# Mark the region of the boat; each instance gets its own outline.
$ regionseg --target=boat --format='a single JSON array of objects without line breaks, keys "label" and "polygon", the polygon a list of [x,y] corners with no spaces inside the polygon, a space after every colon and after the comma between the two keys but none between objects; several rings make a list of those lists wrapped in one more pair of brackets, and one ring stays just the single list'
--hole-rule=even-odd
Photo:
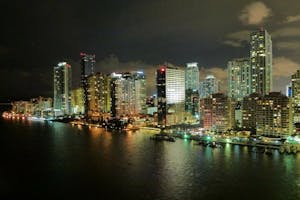
[{"label": "boat", "polygon": [[200,140],[197,144],[203,146],[207,146],[208,145],[204,140]]},{"label": "boat", "polygon": [[160,141],[165,141],[174,142],[176,141],[174,137],[170,136],[169,135],[160,133],[161,134],[156,134],[150,137],[150,139]]},{"label": "boat", "polygon": [[274,154],[273,153],[271,149],[270,148],[266,148],[265,150],[265,154],[270,155]]},{"label": "boat", "polygon": [[217,148],[218,147],[216,143],[217,142],[213,142],[208,145],[208,146],[212,148]]}]

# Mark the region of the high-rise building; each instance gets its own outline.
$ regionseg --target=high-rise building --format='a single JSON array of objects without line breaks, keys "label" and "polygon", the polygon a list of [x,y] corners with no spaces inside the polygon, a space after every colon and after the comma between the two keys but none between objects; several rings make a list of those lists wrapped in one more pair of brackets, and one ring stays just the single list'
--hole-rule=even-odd
[{"label": "high-rise building", "polygon": [[120,117],[127,116],[131,117],[146,113],[146,87],[145,76],[143,72],[133,72],[129,73],[125,73],[121,74],[111,73],[111,93],[112,107],[111,112],[112,110],[112,116],[120,118]]},{"label": "high-rise building", "polygon": [[186,75],[185,82],[186,94],[186,98],[185,107],[186,111],[192,114],[192,116],[199,116],[199,72],[198,63],[194,62],[192,63],[187,63],[186,70],[185,69]]},{"label": "high-rise building", "polygon": [[198,91],[199,89],[199,70],[197,61],[192,63],[187,63],[186,72],[186,77],[185,82],[186,86],[186,90]]},{"label": "high-rise building", "polygon": [[158,106],[158,125],[162,127],[182,123],[184,122],[185,94],[185,71],[178,68],[171,67],[164,65],[159,68],[156,73],[157,94]]},{"label": "high-rise building", "polygon": [[199,94],[200,92],[200,98],[205,98],[210,96],[215,93],[218,93],[219,91],[219,80],[217,80],[213,75],[210,75],[206,76],[205,80],[200,83],[200,89]]},{"label": "high-rise building", "polygon": [[135,106],[136,113],[145,114],[147,113],[147,107],[146,103],[147,99],[146,92],[146,79],[145,74],[141,71],[135,71],[137,72],[132,72],[131,71],[134,82],[135,94],[136,103]]},{"label": "high-rise building", "polygon": [[55,116],[63,115],[67,115],[71,114],[71,87],[72,79],[71,81],[72,75],[71,67],[68,63],[64,62],[60,62],[57,66],[54,67],[54,106]]},{"label": "high-rise building", "polygon": [[83,89],[80,87],[71,91],[71,97],[72,113],[75,114],[83,114],[84,112],[83,94]]},{"label": "high-rise building", "polygon": [[291,91],[292,100],[293,116],[293,122],[296,123],[300,123],[300,70],[297,70],[293,75],[292,73],[291,80]]},{"label": "high-rise building", "polygon": [[264,95],[268,94],[272,89],[272,42],[271,37],[265,29],[261,28],[261,29],[250,34],[250,54],[251,76],[251,93],[256,93]]},{"label": "high-rise building", "polygon": [[234,108],[230,105],[232,105],[230,100],[225,94],[221,93],[215,93],[210,96],[202,99],[200,101],[201,122],[203,126],[204,129],[220,132],[227,131],[225,130],[229,129],[233,128],[234,120]]},{"label": "high-rise building", "polygon": [[246,96],[250,95],[251,93],[251,68],[249,60],[249,58],[237,58],[239,59],[234,59],[228,62],[227,70],[228,78],[228,96],[231,98],[235,99],[236,101],[240,101]]},{"label": "high-rise building", "polygon": [[279,92],[272,92],[266,95],[254,93],[243,99],[242,114],[242,128],[250,130],[256,130],[256,134],[261,135],[271,135],[276,136],[287,135],[291,133],[290,107],[290,103],[289,98]]},{"label": "high-rise building", "polygon": [[88,116],[95,118],[100,118],[103,113],[107,113],[110,112],[110,76],[105,75],[101,73],[97,73],[90,75],[88,78],[88,87],[89,85],[88,92],[88,99],[89,103]]},{"label": "high-rise building", "polygon": [[95,59],[95,55],[91,55],[84,53],[80,53],[81,61],[81,86],[83,90],[83,96],[84,108],[84,112],[87,117],[88,113],[89,107],[89,103],[88,96],[89,96],[88,91],[88,76],[94,74],[96,60]]}]

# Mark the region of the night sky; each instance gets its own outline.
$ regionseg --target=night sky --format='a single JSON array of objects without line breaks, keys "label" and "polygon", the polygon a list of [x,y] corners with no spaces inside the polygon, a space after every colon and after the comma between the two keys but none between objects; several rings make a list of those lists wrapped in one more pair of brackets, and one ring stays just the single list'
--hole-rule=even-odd
[{"label": "night sky", "polygon": [[[272,36],[273,46],[273,61],[274,91],[283,91],[290,75],[300,68],[300,5],[299,0],[279,0],[259,1],[237,0],[211,0],[207,1],[199,0],[133,0],[63,1],[47,0],[29,1],[1,1],[1,22],[0,53],[1,65],[0,103],[16,99],[26,99],[39,96],[53,97],[53,66],[62,61],[67,61],[72,65],[74,87],[79,86],[79,53],[82,51],[96,55],[97,65],[97,71],[107,73],[114,71],[123,71],[137,69],[144,69],[149,81],[148,94],[154,93],[154,71],[157,65],[167,62],[177,66],[184,66],[186,62],[198,61],[201,71],[201,76],[211,73],[221,79],[226,86],[226,65],[228,60],[238,57],[247,57],[249,53],[249,32],[264,26]],[[226,87],[221,88],[226,92]]]}]

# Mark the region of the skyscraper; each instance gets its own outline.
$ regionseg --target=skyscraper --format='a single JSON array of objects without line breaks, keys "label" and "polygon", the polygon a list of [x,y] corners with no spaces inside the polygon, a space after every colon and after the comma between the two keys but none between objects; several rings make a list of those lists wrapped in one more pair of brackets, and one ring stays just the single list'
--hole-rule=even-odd
[{"label": "skyscraper", "polygon": [[114,73],[111,74],[111,89],[112,111],[112,116],[115,117],[129,116],[130,117],[138,116],[140,114],[146,114],[146,87],[145,76],[143,72],[130,72],[132,73],[127,72],[127,73],[118,74]]},{"label": "skyscraper", "polygon": [[132,72],[133,80],[134,80],[135,96],[136,102],[135,107],[136,113],[145,114],[147,113],[147,109],[146,102],[147,98],[146,93],[146,79],[145,74],[141,71],[135,71],[137,72]]},{"label": "skyscraper", "polygon": [[199,114],[199,74],[198,63],[194,62],[192,63],[187,63],[186,72],[185,84],[186,94],[186,98],[185,107],[186,111],[190,113],[194,116],[198,116]]},{"label": "skyscraper", "polygon": [[198,91],[199,89],[199,74],[198,63],[196,62],[192,62],[194,63],[187,63],[186,72],[186,90],[192,89],[190,90],[194,91]]},{"label": "skyscraper", "polygon": [[200,83],[200,89],[199,94],[200,92],[200,98],[204,98],[208,97],[213,94],[219,92],[219,80],[217,80],[213,75],[209,75],[207,76],[206,76],[205,80]]},{"label": "skyscraper", "polygon": [[250,34],[250,54],[251,76],[251,93],[258,93],[264,95],[268,94],[272,89],[272,42],[271,37],[265,29],[261,28],[261,29]]},{"label": "skyscraper", "polygon": [[89,106],[88,95],[89,97],[88,90],[88,76],[94,73],[95,65],[96,61],[95,60],[95,55],[91,55],[84,53],[80,53],[81,61],[81,86],[83,90],[83,96],[84,108],[84,112],[87,117],[88,114]]},{"label": "skyscraper", "polygon": [[184,111],[185,99],[185,71],[178,68],[168,67],[170,66],[163,65],[157,70],[156,75],[157,92],[158,104],[158,125],[162,127],[175,124],[182,123],[184,119],[183,115]]},{"label": "skyscraper", "polygon": [[90,75],[88,78],[88,98],[89,104],[88,115],[93,118],[96,119],[100,117],[103,113],[107,113],[110,112],[110,77],[101,73],[97,73]]},{"label": "skyscraper", "polygon": [[72,81],[71,79],[72,75],[71,70],[71,66],[65,62],[61,62],[56,66],[54,68],[54,108],[55,114],[56,116],[60,115],[71,114],[71,85]]},{"label": "skyscraper", "polygon": [[228,62],[227,70],[228,78],[228,95],[229,97],[235,99],[236,101],[240,101],[244,98],[243,97],[247,96],[252,93],[251,92],[251,67],[250,65],[249,58],[237,58],[239,59],[234,59]]},{"label": "skyscraper", "polygon": [[291,90],[292,99],[293,117],[293,122],[295,123],[299,123],[300,121],[300,70],[296,70],[298,71],[293,74],[292,73],[291,80],[291,84],[292,92]]}]

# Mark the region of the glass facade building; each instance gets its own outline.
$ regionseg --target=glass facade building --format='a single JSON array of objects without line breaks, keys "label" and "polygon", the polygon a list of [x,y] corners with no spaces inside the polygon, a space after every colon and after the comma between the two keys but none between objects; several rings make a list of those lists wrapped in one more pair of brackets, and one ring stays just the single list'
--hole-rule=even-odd
[{"label": "glass facade building", "polygon": [[89,107],[89,103],[88,96],[89,96],[88,89],[89,88],[88,83],[88,76],[94,74],[96,60],[95,59],[95,55],[91,55],[84,53],[80,53],[81,63],[81,87],[83,90],[83,96],[84,108],[84,112],[87,117],[88,113]]},{"label": "glass facade building", "polygon": [[156,73],[157,94],[158,106],[158,125],[162,127],[181,123],[184,121],[185,99],[185,71],[181,69],[171,67],[164,65],[159,68]]},{"label": "glass facade building", "polygon": [[272,89],[272,41],[270,35],[265,29],[261,28],[261,29],[250,34],[250,53],[251,75],[251,93],[256,93],[264,95],[268,94]]},{"label": "glass facade building", "polygon": [[227,68],[228,80],[228,96],[233,99],[237,101],[242,101],[243,97],[247,96],[252,93],[251,92],[251,68],[249,60],[249,58],[237,58],[239,59],[234,59],[228,62]]},{"label": "glass facade building", "polygon": [[71,66],[65,62],[61,62],[56,66],[54,68],[54,106],[55,116],[62,115],[67,115],[71,114],[71,91],[72,75]]}]

